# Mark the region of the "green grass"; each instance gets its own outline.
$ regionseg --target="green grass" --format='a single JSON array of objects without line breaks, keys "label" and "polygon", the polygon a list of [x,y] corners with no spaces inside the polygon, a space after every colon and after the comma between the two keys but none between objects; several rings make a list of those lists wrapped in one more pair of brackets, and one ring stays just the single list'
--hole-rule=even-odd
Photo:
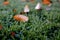
[{"label": "green grass", "polygon": [[[1,38],[1,40],[9,40],[10,39],[10,40],[60,40],[60,8],[59,8],[60,6],[58,2],[56,2],[56,0],[52,0],[53,1],[52,7],[51,7],[52,9],[50,10],[49,14],[48,11],[44,9],[46,8],[46,5],[42,5],[42,11],[40,12],[34,9],[35,6],[36,6],[37,3],[39,0],[38,1],[36,0],[35,3],[33,4],[29,2],[25,2],[23,3],[23,2],[21,2],[21,0],[16,1],[16,0],[9,0],[10,3],[9,5],[5,6],[2,4],[3,0],[0,0],[0,23],[3,26],[3,29],[2,30],[0,30],[0,38]],[[19,22],[13,19],[13,16],[14,14],[19,14],[20,12],[23,11],[23,9],[26,4],[28,4],[31,10],[30,10],[29,14],[28,13],[29,21],[28,22]],[[15,13],[12,11],[14,8],[16,8],[17,12]],[[14,36],[11,36],[11,32],[14,32],[15,34]],[[41,1],[40,1],[41,2]],[[26,14],[25,14],[26,15]],[[40,16],[41,16],[41,17]],[[40,18],[39,18],[40,17]]]}]

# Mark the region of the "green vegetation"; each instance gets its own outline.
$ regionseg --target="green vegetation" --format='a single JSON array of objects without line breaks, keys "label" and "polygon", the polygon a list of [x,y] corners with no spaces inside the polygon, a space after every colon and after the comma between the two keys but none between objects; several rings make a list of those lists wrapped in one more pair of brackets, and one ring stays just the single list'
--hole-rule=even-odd
[{"label": "green vegetation", "polygon": [[[42,11],[38,11],[34,9],[37,3],[37,1],[34,3],[26,2],[22,3],[24,2],[21,2],[21,0],[9,0],[10,4],[6,6],[5,6],[2,4],[4,0],[0,0],[0,26],[1,24],[3,28],[0,30],[0,40],[60,40],[60,2],[59,4],[56,0],[52,0],[53,4],[52,2],[51,10],[49,11],[48,12],[45,8],[48,6],[46,5],[42,5]],[[23,11],[23,9],[26,4],[28,4],[31,10],[30,11],[28,15],[24,14],[25,15],[29,17],[29,21],[27,22],[21,22],[14,20],[13,16],[16,14],[20,14],[21,11]],[[16,12],[13,12],[13,9],[16,9]],[[40,2],[41,2],[42,1],[40,1]],[[38,0],[38,1],[39,1],[39,0]]]}]

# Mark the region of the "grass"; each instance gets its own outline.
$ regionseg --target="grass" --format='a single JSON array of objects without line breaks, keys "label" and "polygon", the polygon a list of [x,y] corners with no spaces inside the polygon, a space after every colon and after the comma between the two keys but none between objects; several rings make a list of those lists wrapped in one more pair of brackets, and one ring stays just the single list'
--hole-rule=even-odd
[{"label": "grass", "polygon": [[[21,0],[16,1],[16,0],[9,0],[10,1],[10,5],[7,6],[5,6],[2,4],[3,0],[0,0],[0,23],[3,26],[3,29],[2,30],[0,30],[0,38],[1,38],[1,40],[60,40],[60,8],[59,8],[60,7],[58,2],[56,2],[56,0],[52,0],[53,2],[50,12],[48,13],[48,11],[44,9],[46,8],[46,5],[42,5],[42,7],[43,8],[41,12],[39,12],[33,8],[36,6],[37,1],[33,4],[29,2],[29,3],[28,2],[25,2],[23,3],[23,2],[21,2]],[[30,11],[29,14],[28,13],[29,21],[24,23],[24,22],[19,22],[13,19],[13,16],[14,14],[19,14],[20,12],[23,11],[23,9],[25,5],[28,4],[31,10]],[[15,13],[12,11],[14,8],[16,8],[17,12]],[[15,33],[14,36],[12,36],[11,32]],[[39,1],[39,0],[38,1]],[[41,2],[41,1],[40,1]],[[26,14],[25,14],[26,15]],[[41,17],[40,16],[41,16]],[[40,17],[40,18],[39,18]]]}]

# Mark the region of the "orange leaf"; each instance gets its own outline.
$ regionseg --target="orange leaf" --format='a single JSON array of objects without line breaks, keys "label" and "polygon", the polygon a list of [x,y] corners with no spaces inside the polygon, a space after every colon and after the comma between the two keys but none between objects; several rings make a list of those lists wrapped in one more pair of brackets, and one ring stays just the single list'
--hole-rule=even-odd
[{"label": "orange leaf", "polygon": [[28,21],[28,17],[23,15],[15,15],[14,18],[15,20],[24,22]]},{"label": "orange leaf", "polygon": [[4,1],[3,3],[4,5],[8,5],[9,3],[9,1]]},{"label": "orange leaf", "polygon": [[49,5],[51,3],[50,0],[43,0],[43,4],[45,4]]},{"label": "orange leaf", "polygon": [[0,29],[1,31],[3,27],[0,25]]}]

